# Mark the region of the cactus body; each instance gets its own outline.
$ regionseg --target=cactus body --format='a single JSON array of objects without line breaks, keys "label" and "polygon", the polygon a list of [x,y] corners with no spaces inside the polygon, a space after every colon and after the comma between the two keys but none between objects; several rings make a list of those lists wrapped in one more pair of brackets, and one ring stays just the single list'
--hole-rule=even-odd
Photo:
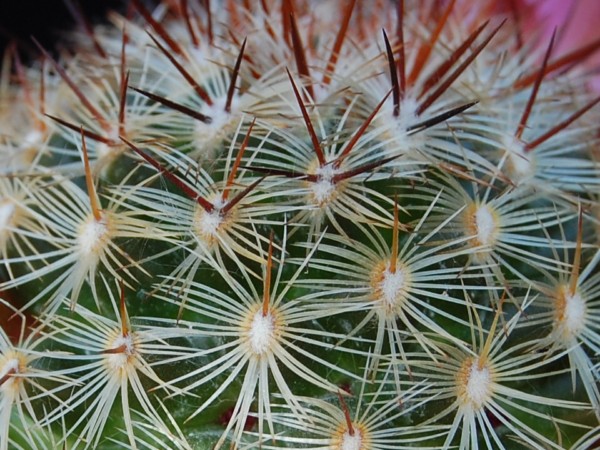
[{"label": "cactus body", "polygon": [[73,53],[54,58],[42,47],[40,60],[25,68],[13,48],[7,52],[0,81],[0,287],[3,319],[0,330],[0,449],[118,449],[298,448],[344,450],[423,448],[592,449],[600,438],[599,348],[600,300],[598,101],[585,86],[588,75],[579,65],[595,46],[561,57],[554,56],[554,41],[523,41],[517,19],[494,16],[492,4],[465,11],[465,2],[375,1],[189,2],[166,1],[153,11],[137,0],[129,17],[111,14],[111,24],[76,34]]}]

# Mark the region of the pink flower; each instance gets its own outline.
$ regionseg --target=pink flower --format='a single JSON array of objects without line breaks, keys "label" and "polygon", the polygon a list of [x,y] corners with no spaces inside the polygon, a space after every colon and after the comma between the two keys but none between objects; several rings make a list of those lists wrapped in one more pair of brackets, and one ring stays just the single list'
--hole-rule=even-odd
[{"label": "pink flower", "polygon": [[[597,22],[600,17],[600,1],[596,0],[504,0],[495,2],[496,12],[514,14],[513,8],[515,8],[520,22],[523,35],[523,39],[534,38],[539,38],[542,43],[548,41],[554,29],[558,30],[556,47],[553,51],[554,58],[562,56],[585,45],[600,40],[600,28]],[[597,51],[583,62],[583,68],[596,73],[600,72],[600,51]],[[600,74],[596,74],[592,78],[590,85],[594,90],[600,92]]]}]

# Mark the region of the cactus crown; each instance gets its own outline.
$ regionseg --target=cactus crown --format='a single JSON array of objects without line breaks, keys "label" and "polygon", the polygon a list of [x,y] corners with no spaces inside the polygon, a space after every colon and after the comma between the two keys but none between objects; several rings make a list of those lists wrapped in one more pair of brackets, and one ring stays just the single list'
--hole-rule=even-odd
[{"label": "cactus crown", "polygon": [[133,0],[127,17],[110,14],[111,26],[86,27],[74,35],[73,52],[56,58],[40,46],[41,59],[26,68],[13,47],[6,51],[0,81],[0,280],[2,319],[0,331],[0,449],[105,449],[302,448],[344,450],[423,448],[593,448],[600,437],[599,347],[600,292],[598,110],[579,63],[598,47],[597,42],[557,58],[554,35],[549,42],[523,41],[518,20],[493,15],[493,2],[480,2],[471,12],[462,1],[286,1],[236,2],[165,1],[152,11],[140,0]]}]

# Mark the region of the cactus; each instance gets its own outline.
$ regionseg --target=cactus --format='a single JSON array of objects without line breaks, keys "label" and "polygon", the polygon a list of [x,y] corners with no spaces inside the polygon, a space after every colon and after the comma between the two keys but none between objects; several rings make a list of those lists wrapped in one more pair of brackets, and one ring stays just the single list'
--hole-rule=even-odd
[{"label": "cactus", "polygon": [[0,84],[0,294],[0,449],[128,449],[291,448],[346,450],[423,448],[592,449],[600,439],[600,335],[600,165],[598,161],[598,98],[585,86],[591,75],[580,63],[598,47],[597,42],[557,57],[555,40],[523,39],[518,17],[493,15],[493,2],[445,2],[329,1],[235,2],[165,1],[152,10],[140,0],[134,0],[127,16],[109,14],[110,23],[74,33],[69,50],[57,57],[38,44],[41,58],[26,66],[12,47],[4,55]]}]

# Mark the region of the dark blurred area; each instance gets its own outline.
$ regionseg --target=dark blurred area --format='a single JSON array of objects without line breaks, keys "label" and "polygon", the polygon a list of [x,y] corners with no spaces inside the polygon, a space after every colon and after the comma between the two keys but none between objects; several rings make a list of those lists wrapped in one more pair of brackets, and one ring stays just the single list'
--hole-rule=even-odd
[{"label": "dark blurred area", "polygon": [[10,42],[16,42],[20,50],[20,54],[26,58],[38,53],[30,37],[34,36],[46,49],[53,49],[56,43],[65,32],[73,29],[77,26],[77,22],[71,13],[68,4],[75,5],[80,9],[91,23],[96,23],[104,21],[108,10],[115,9],[124,13],[127,4],[127,0],[0,0],[0,49],[2,53]]}]

